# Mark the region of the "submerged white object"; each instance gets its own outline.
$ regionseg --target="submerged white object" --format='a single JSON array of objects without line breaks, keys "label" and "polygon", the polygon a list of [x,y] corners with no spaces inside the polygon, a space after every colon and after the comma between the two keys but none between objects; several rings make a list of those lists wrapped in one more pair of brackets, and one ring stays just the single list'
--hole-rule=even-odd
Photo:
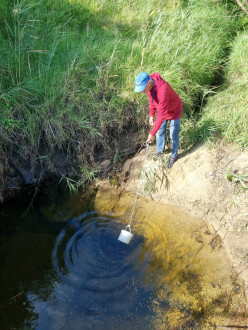
[{"label": "submerged white object", "polygon": [[131,232],[131,228],[129,224],[126,228],[127,229],[128,227],[130,231],[125,230],[121,230],[121,232],[119,236],[118,240],[124,243],[129,244],[134,235]]}]

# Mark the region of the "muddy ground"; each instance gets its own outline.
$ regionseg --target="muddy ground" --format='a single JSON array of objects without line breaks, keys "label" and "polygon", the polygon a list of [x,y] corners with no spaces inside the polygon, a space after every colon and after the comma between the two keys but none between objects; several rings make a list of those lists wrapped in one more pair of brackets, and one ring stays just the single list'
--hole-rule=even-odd
[{"label": "muddy ground", "polygon": [[[225,248],[237,272],[244,280],[244,291],[248,294],[248,190],[243,185],[248,186],[248,184],[244,179],[243,175],[248,174],[248,151],[241,151],[235,146],[218,145],[213,148],[205,146],[199,146],[187,153],[179,155],[179,159],[170,170],[166,168],[166,162],[169,156],[169,151],[156,160],[152,156],[155,152],[155,146],[150,146],[149,155],[144,166],[146,174],[145,176],[143,171],[140,193],[164,204],[164,208],[168,204],[177,206],[185,210],[191,215],[205,220],[211,234],[209,238],[209,244],[214,248]],[[113,185],[121,192],[125,190],[136,192],[141,177],[140,175],[146,154],[146,149],[143,149],[140,153],[133,158],[129,160],[124,164],[122,174],[110,182]]]}]

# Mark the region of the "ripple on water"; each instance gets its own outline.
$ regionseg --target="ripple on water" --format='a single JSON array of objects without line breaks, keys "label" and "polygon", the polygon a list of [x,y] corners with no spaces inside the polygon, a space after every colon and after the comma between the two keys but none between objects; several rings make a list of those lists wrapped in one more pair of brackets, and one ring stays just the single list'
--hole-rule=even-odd
[{"label": "ripple on water", "polygon": [[0,251],[4,266],[1,279],[2,286],[1,297],[5,308],[2,312],[3,330],[12,323],[14,328],[59,329],[192,329],[200,328],[209,329],[208,324],[217,325],[228,324],[231,316],[234,324],[243,325],[247,319],[246,309],[240,285],[231,279],[231,269],[220,249],[211,249],[208,243],[211,238],[203,222],[190,218],[177,209],[140,199],[136,206],[135,217],[132,226],[134,237],[129,246],[117,240],[124,223],[127,223],[133,203],[133,196],[122,194],[122,199],[104,190],[94,201],[94,207],[98,212],[89,212],[74,218],[57,231],[50,225],[46,228],[44,223],[26,228],[27,232],[18,233],[1,247]]},{"label": "ripple on water", "polygon": [[[152,317],[151,304],[157,288],[153,275],[146,272],[152,258],[152,251],[143,252],[144,238],[137,234],[130,245],[122,243],[117,239],[122,228],[120,221],[109,216],[90,212],[75,218],[70,221],[57,237],[52,255],[53,263],[58,278],[52,296],[47,303],[35,307],[39,314],[40,328],[57,326],[70,328],[79,326],[83,328],[102,328],[103,324],[110,329],[121,326],[120,321],[123,327],[130,326],[140,328],[145,325],[149,329],[149,321]],[[43,313],[47,313],[48,317],[44,317]]]}]

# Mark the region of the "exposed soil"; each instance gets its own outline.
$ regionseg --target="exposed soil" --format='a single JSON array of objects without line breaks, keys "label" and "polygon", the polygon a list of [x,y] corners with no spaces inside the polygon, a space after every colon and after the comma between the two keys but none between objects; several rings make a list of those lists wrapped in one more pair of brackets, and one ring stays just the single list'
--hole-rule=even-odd
[{"label": "exposed soil", "polygon": [[91,144],[85,144],[83,135],[78,136],[77,139],[82,144],[81,149],[75,148],[70,149],[67,145],[60,149],[56,147],[51,151],[41,148],[32,154],[22,151],[26,148],[21,149],[19,145],[11,145],[7,147],[5,152],[0,153],[0,205],[6,201],[24,193],[26,190],[33,189],[38,185],[47,180],[54,178],[60,179],[63,177],[71,178],[78,180],[83,176],[81,168],[86,167],[92,171],[97,172],[97,176],[102,179],[108,177],[110,173],[117,173],[120,169],[120,164],[135,154],[140,146],[141,137],[138,132],[137,127],[130,122],[129,126],[123,127],[121,131],[115,132],[110,132],[108,136],[99,143],[99,141],[91,141]]},{"label": "exposed soil", "polygon": [[[189,153],[180,155],[178,160],[170,170],[166,168],[166,161],[169,157],[169,153],[165,154],[157,160],[152,159],[151,154],[155,152],[155,146],[150,147],[150,154],[145,165],[146,171],[152,168],[151,173],[156,173],[156,186],[151,187],[152,181],[148,186],[148,191],[143,190],[143,194],[148,195],[153,199],[165,204],[175,205],[182,208],[192,215],[205,220],[209,229],[209,244],[214,248],[224,246],[228,253],[233,264],[237,270],[237,275],[240,274],[245,282],[245,290],[248,294],[248,190],[243,187],[239,180],[235,181],[238,175],[248,174],[248,151],[242,152],[235,146],[228,146],[221,145],[211,149],[206,146],[199,146],[195,148]],[[135,192],[137,188],[139,180],[139,174],[145,158],[146,150],[144,149],[132,159],[128,160],[124,165],[122,174],[114,181],[121,194],[124,189]],[[143,181],[142,188],[146,185]]]}]

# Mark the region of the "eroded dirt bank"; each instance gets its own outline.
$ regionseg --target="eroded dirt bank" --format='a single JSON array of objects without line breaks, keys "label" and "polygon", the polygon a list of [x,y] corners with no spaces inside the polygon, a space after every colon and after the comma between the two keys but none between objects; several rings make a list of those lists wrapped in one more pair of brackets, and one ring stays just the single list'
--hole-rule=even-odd
[{"label": "eroded dirt bank", "polygon": [[[140,147],[142,136],[138,133],[136,125],[130,121],[129,126],[123,128],[117,132],[111,130],[102,141],[92,140],[90,144],[85,143],[85,138],[82,132],[78,132],[77,141],[81,147],[71,148],[69,142],[59,148],[52,150],[42,147],[33,154],[28,152],[30,148],[23,146],[20,147],[20,143],[8,146],[5,153],[0,153],[0,206],[5,202],[26,192],[35,188],[35,186],[54,178],[61,179],[72,178],[78,181],[81,180],[87,182],[87,174],[94,173],[100,178],[104,178],[108,177],[110,173],[115,173],[119,171],[121,162],[133,156]],[[41,143],[44,145],[45,141]]]},{"label": "eroded dirt bank", "polygon": [[[237,270],[237,274],[241,275],[245,282],[245,287],[246,295],[248,292],[248,189],[245,189],[237,178],[248,172],[248,151],[242,152],[235,146],[219,146],[212,149],[205,146],[199,146],[187,154],[181,155],[171,170],[167,170],[165,166],[169,154],[163,155],[160,159],[154,160],[149,156],[145,166],[145,170],[147,175],[143,176],[144,180],[142,184],[142,194],[147,196],[164,204],[169,204],[178,206],[182,208],[192,215],[205,220],[212,234],[209,239],[209,243],[213,246],[224,246]],[[146,152],[144,148],[139,154],[132,159],[128,160],[124,165],[122,174],[117,180],[117,186],[120,191],[126,190],[136,192],[139,181],[139,176]],[[150,155],[155,151],[154,146],[150,147]],[[156,186],[154,186],[154,179],[156,179]]]}]

